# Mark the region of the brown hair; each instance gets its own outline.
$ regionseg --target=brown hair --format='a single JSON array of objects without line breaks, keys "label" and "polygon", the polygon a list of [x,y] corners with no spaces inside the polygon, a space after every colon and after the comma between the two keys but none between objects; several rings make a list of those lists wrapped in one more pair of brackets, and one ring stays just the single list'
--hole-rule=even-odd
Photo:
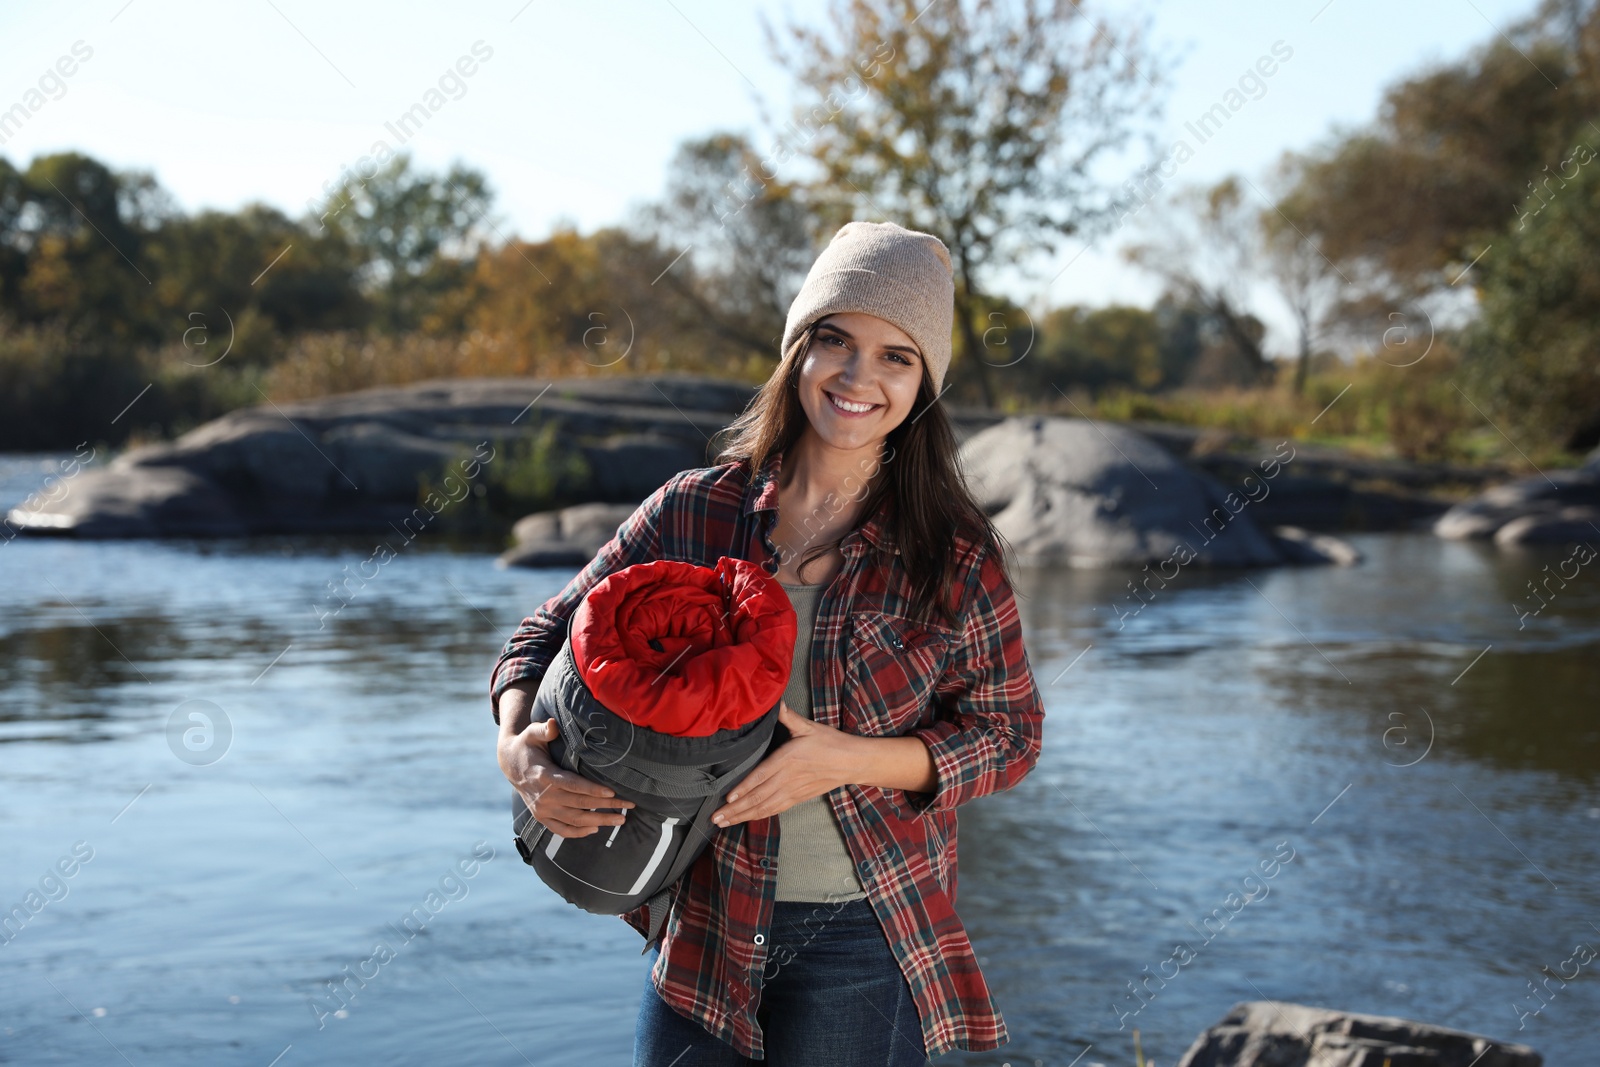
[{"label": "brown hair", "polygon": [[[887,434],[887,458],[874,472],[853,529],[859,528],[882,509],[913,588],[910,616],[919,621],[932,621],[935,607],[946,622],[954,626],[959,604],[950,604],[962,591],[953,588],[957,562],[950,548],[957,531],[980,543],[988,542],[1001,569],[1006,574],[1004,541],[968,488],[959,469],[957,441],[945,410],[936,400],[925,360],[914,412]],[[716,463],[747,459],[751,472],[760,470],[775,451],[786,457],[809,423],[797,389],[802,359],[815,333],[817,321],[800,332],[772,374],[742,414],[722,432],[732,436],[717,452]],[[802,552],[800,567],[832,551],[850,530],[837,539]]]}]

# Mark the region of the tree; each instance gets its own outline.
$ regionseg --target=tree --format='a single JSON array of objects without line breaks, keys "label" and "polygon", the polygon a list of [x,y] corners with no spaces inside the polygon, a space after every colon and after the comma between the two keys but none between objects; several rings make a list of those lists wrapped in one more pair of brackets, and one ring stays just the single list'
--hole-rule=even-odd
[{"label": "tree", "polygon": [[1537,208],[1550,191],[1550,168],[1568,155],[1575,138],[1592,135],[1588,123],[1600,110],[1600,74],[1593,58],[1600,49],[1600,22],[1590,1],[1547,0],[1538,11],[1456,63],[1442,65],[1394,85],[1385,94],[1377,120],[1368,128],[1345,132],[1299,160],[1300,180],[1280,204],[1361,289],[1380,292],[1389,304],[1412,302],[1448,287],[1509,223]]},{"label": "tree", "polygon": [[27,270],[27,256],[31,242],[23,214],[31,198],[30,191],[23,175],[6,159],[0,156],[0,308],[16,310],[20,307],[20,287]]},{"label": "tree", "polygon": [[[1297,396],[1304,393],[1313,353],[1325,337],[1332,320],[1341,306],[1341,288],[1348,280],[1306,233],[1303,221],[1295,221],[1280,204],[1275,204],[1259,216],[1264,271],[1294,321],[1296,362],[1292,389]],[[1298,158],[1286,153],[1275,173],[1277,187],[1292,185],[1297,176]]]},{"label": "tree", "polygon": [[1551,202],[1522,228],[1512,227],[1496,238],[1494,252],[1476,268],[1481,314],[1465,333],[1465,365],[1476,395],[1525,439],[1557,443],[1574,450],[1600,444],[1600,259],[1594,251],[1600,247],[1600,158],[1591,150],[1571,156],[1576,169]]},{"label": "tree", "polygon": [[[485,218],[493,198],[483,173],[456,163],[443,175],[412,171],[410,153],[400,153],[368,179],[353,175],[333,192],[325,219],[327,225],[367,255],[362,279],[375,298],[378,325],[393,332],[416,327],[440,294],[461,283],[470,269],[472,258],[493,224]],[[314,230],[323,220],[313,220]]]},{"label": "tree", "polygon": [[[674,366],[724,373],[736,370],[743,359],[758,361],[770,372],[772,345],[763,345],[758,353],[749,339],[730,339],[705,315],[703,299],[688,300],[661,279],[677,271],[691,272],[674,250],[623,227],[607,227],[587,236],[563,227],[541,242],[514,241],[480,251],[468,281],[442,298],[425,326],[439,334],[469,334],[483,339],[501,373],[539,374],[634,373]],[[690,276],[684,287],[694,293],[697,282]]]},{"label": "tree", "polygon": [[788,309],[814,259],[812,217],[802,188],[775,180],[748,184],[743,177],[760,164],[759,156],[742,135],[719,133],[681,145],[669,165],[666,199],[639,211],[634,228],[653,235],[659,244],[685,253],[683,260],[662,274],[659,281],[702,314],[705,327],[725,341],[769,360],[777,360]]},{"label": "tree", "polygon": [[1166,379],[1162,359],[1162,330],[1154,314],[1146,309],[1127,306],[1092,307],[1075,305],[1054,309],[1041,324],[1038,355],[1031,365],[1038,397],[1059,398],[1054,390],[1068,384],[1081,385],[1096,393],[1111,386],[1146,391],[1174,384]]},{"label": "tree", "polygon": [[1123,257],[1158,276],[1178,299],[1202,309],[1242,363],[1241,376],[1246,384],[1270,379],[1272,370],[1261,347],[1263,332],[1259,319],[1249,313],[1252,283],[1260,274],[1261,209],[1246,200],[1239,178],[1231,176],[1208,188],[1188,187],[1173,196],[1173,210],[1146,219],[1145,229],[1156,236],[1136,241],[1123,249]]},{"label": "tree", "polygon": [[[1116,212],[1116,200],[1089,176],[1089,168],[1103,153],[1127,142],[1131,121],[1149,107],[1157,65],[1146,60],[1141,33],[1086,14],[1077,0],[1024,0],[1019,14],[993,1],[843,0],[832,9],[829,34],[791,25],[787,50],[764,22],[770,49],[808,96],[796,113],[801,150],[823,170],[814,188],[822,219],[835,226],[857,215],[884,217],[939,236],[950,249],[956,282],[956,322],[963,360],[975,373],[984,403],[993,406],[993,392],[975,323],[990,270],[1054,249],[1060,241],[1110,223]],[[796,150],[786,133],[762,167],[762,182]]]},{"label": "tree", "polygon": [[[369,315],[367,305],[356,284],[362,254],[332,230],[312,235],[275,208],[253,203],[234,213],[211,211],[171,219],[149,239],[149,253],[157,298],[174,335],[202,323],[221,338],[225,317],[237,325],[254,320],[277,335],[286,336],[312,329],[338,329],[363,325]],[[235,345],[233,350],[246,361],[270,359],[274,354],[272,341],[264,338],[259,346]]]},{"label": "tree", "polygon": [[126,340],[150,340],[159,335],[159,318],[151,298],[153,286],[144,258],[149,231],[139,223],[149,221],[160,198],[151,194],[152,182],[139,175],[123,175],[80,153],[70,152],[37,157],[19,177],[13,171],[6,183],[7,219],[0,226],[11,254],[6,269],[13,274],[6,291],[11,310],[21,322],[70,321],[77,329]]}]

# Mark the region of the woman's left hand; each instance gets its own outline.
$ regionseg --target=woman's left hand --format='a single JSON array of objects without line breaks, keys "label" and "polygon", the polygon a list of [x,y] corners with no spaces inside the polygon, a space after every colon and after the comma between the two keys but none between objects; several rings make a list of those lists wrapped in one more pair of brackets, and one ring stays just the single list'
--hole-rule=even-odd
[{"label": "woman's left hand", "polygon": [[854,750],[855,736],[799,715],[781,703],[778,721],[789,730],[791,738],[778,747],[731,790],[724,805],[713,816],[714,825],[726,826],[776,815],[799,803],[849,783],[848,770]]}]

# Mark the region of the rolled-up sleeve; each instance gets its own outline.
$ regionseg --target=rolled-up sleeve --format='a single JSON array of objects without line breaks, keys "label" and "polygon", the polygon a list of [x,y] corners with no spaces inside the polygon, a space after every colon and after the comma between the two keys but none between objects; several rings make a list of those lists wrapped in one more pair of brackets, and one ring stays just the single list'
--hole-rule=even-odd
[{"label": "rolled-up sleeve", "polygon": [[668,498],[684,475],[680,473],[651,494],[618,528],[615,534],[557,596],[552,597],[522,622],[503,647],[490,678],[491,713],[498,725],[498,700],[505,689],[516,682],[541,679],[563,643],[568,619],[589,590],[610,574],[625,567],[658,559],[661,555],[663,512]]},{"label": "rolled-up sleeve", "polygon": [[1043,701],[1024,648],[1021,621],[1014,594],[990,548],[985,549],[975,568],[976,575],[958,649],[935,689],[936,721],[908,732],[926,742],[934,762],[938,781],[933,792],[903,791],[901,799],[914,815],[950,810],[973,799],[1013,787],[1035,767],[1042,747]]}]

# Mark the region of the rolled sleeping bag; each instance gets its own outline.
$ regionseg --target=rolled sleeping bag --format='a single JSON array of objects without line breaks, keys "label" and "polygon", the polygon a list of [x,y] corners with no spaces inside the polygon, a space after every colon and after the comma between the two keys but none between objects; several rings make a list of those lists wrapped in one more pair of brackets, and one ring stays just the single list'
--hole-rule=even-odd
[{"label": "rolled sleeping bag", "polygon": [[710,820],[730,790],[766,755],[773,741],[782,695],[788,683],[797,631],[797,616],[781,586],[756,563],[724,556],[712,567],[664,559],[622,568],[595,585],[572,613],[563,645],[541,680],[531,711],[531,722],[554,718],[560,729],[549,750],[554,761],[634,802],[623,823],[577,838],[563,838],[534,819],[519,794],[513,789],[513,825],[517,850],[543,881],[570,903],[596,914],[621,914],[650,903],[646,952],[664,925],[674,885],[720,830]]}]

